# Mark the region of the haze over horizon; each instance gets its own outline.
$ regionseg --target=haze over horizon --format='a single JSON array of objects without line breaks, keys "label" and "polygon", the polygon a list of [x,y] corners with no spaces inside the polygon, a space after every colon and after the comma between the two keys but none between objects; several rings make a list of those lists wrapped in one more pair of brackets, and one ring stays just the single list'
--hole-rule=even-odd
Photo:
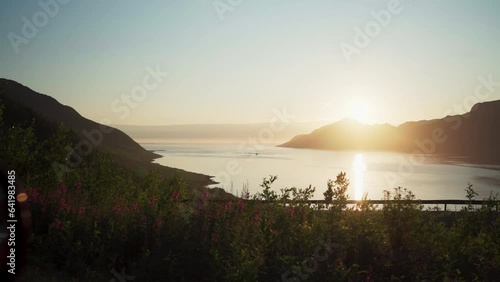
[{"label": "haze over horizon", "polygon": [[[243,1],[222,14],[218,12],[211,1],[150,1],[143,3],[128,1],[72,1],[58,5],[58,10],[23,43],[13,44],[13,35],[22,36],[26,20],[33,24],[35,14],[45,10],[36,2],[8,1],[0,12],[0,33],[4,37],[0,42],[0,77],[16,80],[38,92],[50,95],[62,103],[71,106],[87,118],[97,121],[108,119],[114,124],[147,125],[191,124],[228,124],[268,122],[276,110],[291,113],[297,122],[333,122],[349,117],[362,122],[399,124],[406,121],[440,118],[448,114],[464,114],[472,105],[470,98],[481,83],[481,77],[495,87],[500,83],[500,17],[500,2],[492,0],[472,1],[318,1],[313,4],[305,1]],[[356,44],[357,28],[363,30],[391,6],[395,12],[364,47]],[[169,73],[149,82],[153,85],[143,100],[128,107],[121,97],[130,94],[134,87],[141,86],[150,72]],[[358,52],[345,57],[346,44],[357,47]],[[485,101],[500,99],[500,91],[492,91]]]}]

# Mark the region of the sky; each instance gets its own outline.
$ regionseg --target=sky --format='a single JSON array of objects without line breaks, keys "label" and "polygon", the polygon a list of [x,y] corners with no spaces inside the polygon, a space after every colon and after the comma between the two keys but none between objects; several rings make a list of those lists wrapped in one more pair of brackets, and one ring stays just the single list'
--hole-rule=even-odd
[{"label": "sky", "polygon": [[20,82],[38,92],[50,95],[62,103],[71,106],[87,118],[111,124],[149,125],[268,122],[284,111],[295,121],[318,121],[333,122],[345,118],[353,118],[366,123],[401,123],[405,121],[439,118],[449,114],[463,114],[477,101],[500,100],[500,0],[446,0],[436,1],[414,0],[346,1],[334,0],[232,0],[104,1],[50,0],[28,1],[2,0],[0,12],[0,76]]}]

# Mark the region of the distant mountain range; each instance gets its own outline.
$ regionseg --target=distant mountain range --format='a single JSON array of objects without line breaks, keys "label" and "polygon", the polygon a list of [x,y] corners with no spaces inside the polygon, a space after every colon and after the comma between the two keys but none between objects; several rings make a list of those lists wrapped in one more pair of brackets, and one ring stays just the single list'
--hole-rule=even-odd
[{"label": "distant mountain range", "polygon": [[463,115],[449,116],[439,119],[411,122],[407,122],[398,126],[393,126],[388,124],[376,125],[366,125],[347,119],[317,129],[308,134],[303,134],[294,137],[289,141],[278,146],[282,147],[320,149],[325,150],[382,150],[437,155],[447,158],[460,158],[468,162],[495,164],[500,164],[500,100],[487,102],[475,104],[470,112]]},{"label": "distant mountain range", "polygon": [[[174,125],[152,126],[124,125],[114,125],[128,134],[135,140],[146,143],[220,143],[238,143],[246,141],[250,138],[258,139],[259,133],[262,129],[270,128],[269,123],[250,123],[246,124],[188,124]],[[291,122],[288,124],[284,124],[280,130],[273,131],[272,140],[266,140],[260,143],[278,144],[285,141],[302,132],[309,131],[327,123],[324,122]]]}]

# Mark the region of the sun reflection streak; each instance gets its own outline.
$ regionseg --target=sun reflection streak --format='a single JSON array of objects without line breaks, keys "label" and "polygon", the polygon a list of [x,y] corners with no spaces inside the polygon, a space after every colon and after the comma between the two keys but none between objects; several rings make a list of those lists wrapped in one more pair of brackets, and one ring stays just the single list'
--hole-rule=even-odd
[{"label": "sun reflection streak", "polygon": [[353,162],[353,166],[355,177],[354,185],[355,187],[355,191],[354,200],[361,200],[363,195],[363,184],[364,172],[366,169],[366,165],[363,158],[363,154],[359,153],[358,153],[355,158]]}]

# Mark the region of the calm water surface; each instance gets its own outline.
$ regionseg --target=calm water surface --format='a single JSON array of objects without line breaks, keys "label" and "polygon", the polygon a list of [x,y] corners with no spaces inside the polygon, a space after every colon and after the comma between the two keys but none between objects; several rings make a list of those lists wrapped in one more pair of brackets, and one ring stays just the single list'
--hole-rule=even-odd
[{"label": "calm water surface", "polygon": [[291,187],[305,188],[310,185],[316,187],[315,199],[322,199],[328,179],[335,179],[338,172],[345,171],[351,183],[348,193],[351,199],[360,199],[365,192],[369,199],[382,199],[384,191],[399,186],[410,189],[420,199],[464,199],[466,184],[471,183],[479,194],[478,200],[487,197],[491,192],[500,194],[500,166],[485,166],[443,163],[431,158],[412,158],[408,155],[391,152],[331,151],[283,148],[264,146],[252,149],[244,148],[237,144],[142,144],[147,150],[154,150],[164,156],[154,161],[159,164],[214,176],[214,180],[220,182],[219,186],[232,193],[240,193],[244,184],[248,184],[251,195],[261,191],[260,183],[264,177],[277,174],[278,178],[272,187],[278,192],[280,188]]}]

